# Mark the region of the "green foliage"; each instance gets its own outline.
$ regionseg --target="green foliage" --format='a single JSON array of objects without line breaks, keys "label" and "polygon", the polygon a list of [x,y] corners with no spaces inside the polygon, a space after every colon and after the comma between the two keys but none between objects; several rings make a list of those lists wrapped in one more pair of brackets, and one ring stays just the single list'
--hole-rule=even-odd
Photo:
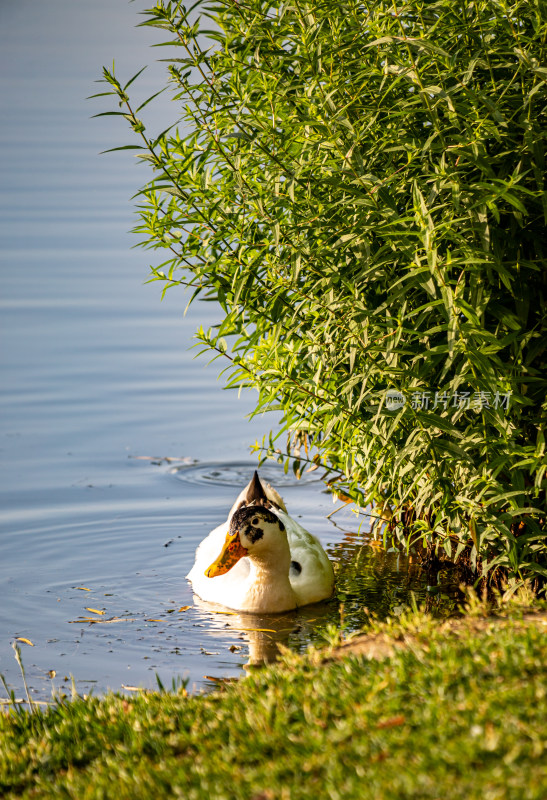
[{"label": "green foliage", "polygon": [[[407,546],[418,539],[456,559],[464,552],[482,575],[498,566],[515,575],[547,576],[545,423],[547,415],[545,254],[547,203],[544,181],[547,21],[543,0],[494,0],[391,3],[220,0],[206,5],[195,23],[181,3],[161,2],[147,12],[146,24],[168,32],[175,55],[169,58],[169,78],[181,125],[150,139],[132,107],[125,88],[108,69],[103,74],[124,115],[141,140],[140,153],[155,173],[140,193],[138,230],[146,247],[165,249],[166,258],[152,274],[167,287],[192,286],[192,296],[218,299],[225,317],[217,329],[198,332],[201,343],[227,360],[230,387],[252,386],[260,392],[256,410],[280,409],[291,455],[298,444],[294,471],[321,464],[339,489],[362,505],[373,503],[390,517],[391,531]],[[386,390],[402,391],[407,403],[394,411],[386,406]],[[282,458],[276,437],[270,437],[266,453]]]},{"label": "green foliage", "polygon": [[383,661],[354,656],[335,662],[316,652],[304,657],[287,656],[283,663],[250,673],[246,679],[210,695],[187,697],[183,689],[175,693],[153,692],[134,697],[110,696],[57,703],[45,713],[0,714],[0,793],[3,798],[166,798],[237,800],[306,800],[315,796],[331,800],[426,798],[517,800],[544,800],[547,775],[545,727],[547,645],[541,621],[519,620],[525,609],[495,623],[474,617],[456,621],[450,634],[431,618],[412,614],[374,627],[375,642],[407,645]]}]

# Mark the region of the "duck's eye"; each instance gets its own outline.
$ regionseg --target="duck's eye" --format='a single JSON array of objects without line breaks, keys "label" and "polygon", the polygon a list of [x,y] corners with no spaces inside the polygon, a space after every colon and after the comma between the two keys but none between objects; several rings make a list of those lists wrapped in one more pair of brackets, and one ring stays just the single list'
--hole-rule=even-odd
[{"label": "duck's eye", "polygon": [[256,517],[252,519],[251,522],[252,525],[258,525],[259,521],[259,519],[260,518]]}]

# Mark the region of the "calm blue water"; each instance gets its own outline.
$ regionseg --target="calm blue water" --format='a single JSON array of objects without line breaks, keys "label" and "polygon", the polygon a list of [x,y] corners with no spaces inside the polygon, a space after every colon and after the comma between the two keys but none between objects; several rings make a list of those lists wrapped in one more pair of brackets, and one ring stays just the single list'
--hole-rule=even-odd
[{"label": "calm blue water", "polygon": [[[247,421],[254,398],[223,391],[214,365],[208,368],[189,351],[197,323],[212,324],[216,313],[210,304],[197,304],[184,319],[185,294],[173,291],[161,303],[158,285],[145,285],[150,255],[134,248],[132,195],[148,177],[128,153],[98,155],[103,149],[131,142],[130,132],[114,118],[90,119],[91,115],[108,108],[108,101],[84,99],[99,90],[100,67],[116,59],[117,73],[127,79],[146,63],[151,65],[136,87],[136,98],[147,96],[161,87],[165,68],[152,60],[165,52],[147,49],[157,39],[151,30],[135,29],[142,4],[116,0],[22,0],[0,4],[0,271],[1,338],[0,495],[2,518],[0,533],[0,671],[20,695],[21,683],[11,644],[16,636],[29,638],[35,646],[20,645],[34,697],[50,697],[52,669],[55,687],[63,689],[73,675],[79,692],[156,685],[156,672],[168,686],[174,676],[188,677],[190,688],[211,685],[208,678],[241,675],[243,666],[267,655],[278,639],[302,648],[321,624],[338,616],[338,603],[269,621],[267,634],[247,630],[265,626],[264,621],[214,614],[196,607],[186,579],[197,543],[222,520],[256,463],[248,448],[276,422],[270,418]],[[290,511],[321,538],[334,560],[362,548],[364,562],[372,556],[362,539],[341,529],[358,529],[349,514],[339,529],[324,517],[333,507],[320,482],[293,485],[274,464],[266,470],[285,498]],[[380,601],[394,605],[407,590],[409,568],[385,558],[362,588],[355,607]],[[146,117],[158,132],[173,120],[168,99],[160,99]],[[92,625],[84,619],[113,620]],[[102,617],[84,608],[104,610]]]}]

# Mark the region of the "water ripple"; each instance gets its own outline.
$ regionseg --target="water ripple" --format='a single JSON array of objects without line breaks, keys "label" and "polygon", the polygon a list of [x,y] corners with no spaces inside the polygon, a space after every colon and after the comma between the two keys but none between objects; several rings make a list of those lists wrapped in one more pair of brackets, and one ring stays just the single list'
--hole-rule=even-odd
[{"label": "water ripple", "polygon": [[178,480],[197,485],[209,485],[232,486],[240,489],[250,481],[254,473],[258,469],[260,478],[273,485],[278,489],[317,482],[319,478],[315,472],[311,473],[304,472],[299,480],[292,472],[285,473],[283,466],[273,462],[266,462],[258,468],[255,462],[246,461],[226,462],[204,462],[174,467],[170,471]]}]

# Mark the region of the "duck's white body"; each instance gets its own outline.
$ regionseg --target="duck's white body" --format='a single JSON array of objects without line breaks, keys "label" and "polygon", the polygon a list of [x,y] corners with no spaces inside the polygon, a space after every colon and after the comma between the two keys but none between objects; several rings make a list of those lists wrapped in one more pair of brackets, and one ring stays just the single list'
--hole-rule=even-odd
[{"label": "duck's white body", "polygon": [[[212,531],[198,547],[194,566],[187,576],[192,583],[194,592],[203,600],[219,604],[234,610],[258,613],[274,613],[286,611],[329,598],[334,589],[334,576],[332,566],[318,539],[290,517],[279,494],[267,484],[260,484],[266,510],[250,491],[251,483],[240,495],[231,510],[227,520]],[[246,544],[234,565],[225,567],[225,573],[213,569],[214,577],[205,575],[218,562],[232,531],[231,542],[235,538],[241,547],[240,540],[235,531],[233,519],[237,520],[239,515],[241,519],[241,540]],[[246,527],[260,536],[256,542],[245,536]],[[250,521],[257,523],[258,527],[250,527]]]}]

